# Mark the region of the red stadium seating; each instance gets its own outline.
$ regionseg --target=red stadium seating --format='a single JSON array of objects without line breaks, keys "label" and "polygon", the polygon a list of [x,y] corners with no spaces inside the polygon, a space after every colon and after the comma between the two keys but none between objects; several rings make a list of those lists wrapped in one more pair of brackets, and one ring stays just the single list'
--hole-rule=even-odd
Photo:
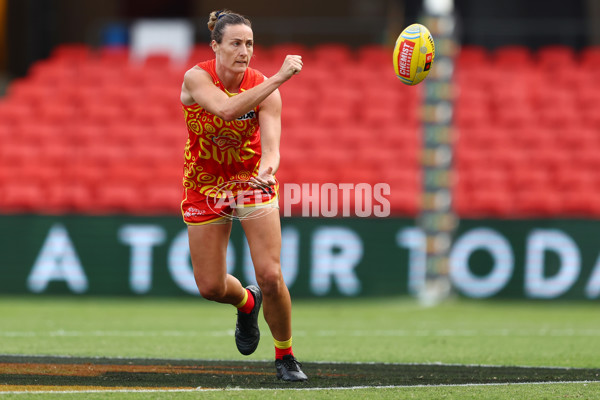
[{"label": "red stadium seating", "polygon": [[470,218],[493,217],[508,217],[514,214],[514,200],[508,191],[498,189],[490,190],[474,190],[470,191],[464,190],[455,190],[454,209],[460,216]]},{"label": "red stadium seating", "polygon": [[491,61],[489,53],[487,49],[480,46],[471,45],[469,46],[465,46],[461,48],[456,60],[457,66],[461,69],[465,68],[470,70],[471,69],[479,69],[488,65]]},{"label": "red stadium seating", "polygon": [[574,49],[570,47],[562,45],[551,45],[543,47],[537,51],[537,60],[540,67],[554,70],[561,68],[572,70],[576,68],[575,63],[576,58]]},{"label": "red stadium seating", "polygon": [[[80,44],[58,46],[48,59],[34,63],[26,77],[12,81],[0,105],[0,213],[23,212],[46,213],[88,213],[179,214],[183,146],[187,136],[178,99],[184,70],[214,55],[208,44],[195,45],[185,66],[174,66],[164,54],[151,55],[140,65],[131,63],[127,47],[93,48]],[[456,58],[455,82],[458,88],[454,116],[456,132],[454,207],[461,217],[513,217],[600,216],[600,156],[600,113],[596,112],[600,97],[597,68],[600,63],[600,48],[591,46],[578,52],[566,46],[547,46],[535,51],[522,46],[505,46],[490,50],[475,46],[464,46]],[[282,183],[390,183],[390,199],[393,215],[415,215],[418,211],[421,188],[419,165],[422,132],[419,119],[423,88],[400,86],[392,72],[389,46],[371,45],[355,49],[331,42],[310,48],[299,44],[286,43],[256,50],[252,65],[268,75],[276,72],[287,54],[302,54],[306,64],[300,76],[285,83],[280,89],[283,101],[280,179]]]},{"label": "red stadium seating", "polygon": [[534,61],[534,56],[532,51],[528,47],[517,45],[510,46],[498,47],[493,53],[494,63],[501,68],[506,69],[528,68]]},{"label": "red stadium seating", "polygon": [[528,187],[515,192],[514,203],[514,208],[513,215],[519,217],[550,217],[555,215],[561,211],[561,202],[562,196],[555,192],[542,187]]},{"label": "red stadium seating", "polygon": [[39,184],[31,182],[4,182],[2,185],[2,192],[0,196],[0,208],[6,212],[14,213],[35,212],[42,212],[44,209],[44,202],[45,196],[43,188]]},{"label": "red stadium seating", "polygon": [[600,217],[600,196],[596,188],[583,187],[578,189],[566,191],[565,192],[562,197],[562,213],[564,216],[575,217],[580,217],[591,216],[596,218]]},{"label": "red stadium seating", "polygon": [[352,51],[349,46],[337,43],[327,43],[325,44],[321,44],[314,48],[312,53],[313,59],[322,65],[329,65],[335,67],[341,65],[350,64],[354,57]]},{"label": "red stadium seating", "polygon": [[358,63],[362,66],[371,67],[374,65],[385,65],[391,63],[391,54],[393,50],[391,46],[373,45],[364,45],[357,50],[357,55]]}]

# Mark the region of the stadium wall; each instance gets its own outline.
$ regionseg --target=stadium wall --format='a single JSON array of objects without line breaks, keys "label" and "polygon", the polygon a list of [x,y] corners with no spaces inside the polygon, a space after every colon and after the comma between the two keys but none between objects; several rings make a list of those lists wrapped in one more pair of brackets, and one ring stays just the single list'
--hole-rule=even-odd
[{"label": "stadium wall", "polygon": [[[186,227],[177,217],[91,216],[60,216],[8,215],[0,217],[0,272],[0,294],[40,294],[190,296],[197,295],[190,264]],[[450,277],[458,295],[475,298],[596,299],[600,296],[600,259],[599,254],[600,220],[461,220],[450,255]],[[386,296],[416,294],[424,282],[425,236],[410,218],[283,218],[282,223],[282,270],[293,297],[333,297]],[[253,282],[253,270],[243,231],[235,222],[228,253],[228,269],[246,284]]]}]

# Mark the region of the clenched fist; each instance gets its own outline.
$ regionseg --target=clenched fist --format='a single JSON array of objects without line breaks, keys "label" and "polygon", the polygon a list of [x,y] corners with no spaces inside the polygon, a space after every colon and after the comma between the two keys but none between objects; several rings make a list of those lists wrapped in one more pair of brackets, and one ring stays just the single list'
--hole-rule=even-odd
[{"label": "clenched fist", "polygon": [[302,69],[303,64],[302,61],[302,57],[299,55],[287,55],[278,73],[284,80],[288,80],[294,75],[299,73]]}]

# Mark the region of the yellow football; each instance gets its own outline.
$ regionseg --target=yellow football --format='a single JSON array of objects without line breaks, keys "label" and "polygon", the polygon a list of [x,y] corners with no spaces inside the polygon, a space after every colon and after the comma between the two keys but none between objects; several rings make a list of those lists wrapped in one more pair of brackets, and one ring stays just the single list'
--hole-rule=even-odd
[{"label": "yellow football", "polygon": [[393,64],[396,75],[402,82],[408,85],[416,85],[426,78],[431,68],[435,55],[435,47],[432,35],[426,27],[420,24],[412,24],[403,30],[396,41],[393,56]]}]

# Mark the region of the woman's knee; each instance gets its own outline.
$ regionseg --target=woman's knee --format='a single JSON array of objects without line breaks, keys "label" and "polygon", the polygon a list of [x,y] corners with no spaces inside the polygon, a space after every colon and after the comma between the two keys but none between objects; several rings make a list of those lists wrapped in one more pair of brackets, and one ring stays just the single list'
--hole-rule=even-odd
[{"label": "woman's knee", "polygon": [[266,295],[275,294],[279,293],[282,288],[285,284],[282,276],[280,268],[270,268],[256,274],[257,282],[262,292]]},{"label": "woman's knee", "polygon": [[214,282],[197,282],[197,284],[200,294],[204,299],[212,301],[219,301],[225,296],[226,292],[226,287],[224,283]]}]

